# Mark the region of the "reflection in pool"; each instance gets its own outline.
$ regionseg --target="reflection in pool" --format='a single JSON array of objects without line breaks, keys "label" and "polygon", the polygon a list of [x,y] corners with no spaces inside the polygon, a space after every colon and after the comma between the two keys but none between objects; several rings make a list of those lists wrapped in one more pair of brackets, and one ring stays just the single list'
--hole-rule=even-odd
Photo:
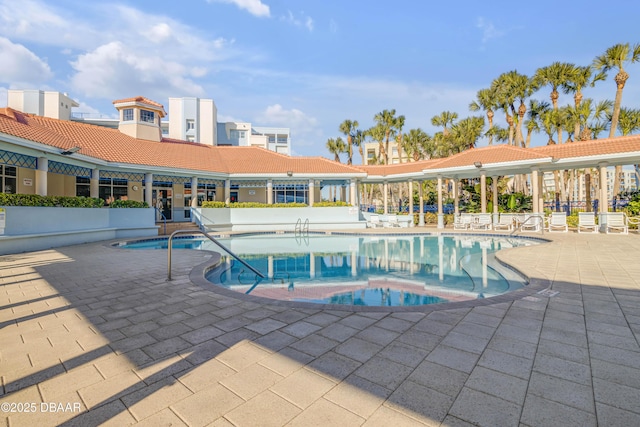
[{"label": "reflection in pool", "polygon": [[[433,236],[429,235],[329,235],[321,234],[302,237],[289,234],[253,234],[218,240],[224,245],[267,277],[257,283],[255,275],[231,257],[225,256],[220,267],[208,272],[207,277],[212,283],[236,291],[273,299],[322,303],[373,306],[412,306],[484,298],[502,294],[526,285],[526,281],[514,272],[495,261],[494,252],[500,249],[539,243],[537,239],[529,239],[476,235]],[[174,240],[174,248],[181,248],[219,250],[207,240],[190,238]],[[152,243],[139,242],[126,247],[151,247]],[[157,240],[152,244],[158,246]]]}]

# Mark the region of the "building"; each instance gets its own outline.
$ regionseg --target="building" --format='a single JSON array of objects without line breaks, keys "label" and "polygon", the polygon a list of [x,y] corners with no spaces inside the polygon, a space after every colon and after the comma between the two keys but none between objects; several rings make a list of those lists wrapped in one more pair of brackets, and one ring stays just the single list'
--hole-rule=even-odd
[{"label": "building", "polygon": [[26,113],[63,120],[70,120],[73,106],[78,108],[79,104],[69,97],[66,93],[62,93],[53,91],[31,90],[8,90],[8,96],[7,100],[8,106],[15,109]]},{"label": "building", "polygon": [[169,98],[169,104],[168,137],[174,139],[200,143],[210,145],[217,145],[217,107],[212,99],[203,99],[192,97],[185,97],[181,98]]}]

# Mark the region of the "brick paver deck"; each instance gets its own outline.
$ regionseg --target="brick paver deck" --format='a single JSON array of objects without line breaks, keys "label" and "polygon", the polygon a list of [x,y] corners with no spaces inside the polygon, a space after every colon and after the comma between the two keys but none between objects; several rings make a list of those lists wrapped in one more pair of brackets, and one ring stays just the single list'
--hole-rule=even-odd
[{"label": "brick paver deck", "polygon": [[502,251],[499,257],[531,277],[534,285],[560,292],[551,298],[530,292],[503,299],[409,311],[351,310],[304,305],[294,308],[207,289],[202,277],[205,266],[211,264],[211,254],[197,251],[174,251],[173,281],[166,281],[166,251],[118,249],[102,242],[0,257],[0,425],[15,426],[79,425],[300,426],[402,426],[419,425],[466,426],[640,426],[640,236],[550,234],[551,243]]}]

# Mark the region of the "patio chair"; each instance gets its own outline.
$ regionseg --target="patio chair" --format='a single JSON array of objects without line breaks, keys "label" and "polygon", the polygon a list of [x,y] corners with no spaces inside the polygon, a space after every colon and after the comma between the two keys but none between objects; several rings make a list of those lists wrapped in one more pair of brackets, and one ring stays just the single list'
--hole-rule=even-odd
[{"label": "patio chair", "polygon": [[538,214],[525,214],[524,219],[520,226],[520,231],[527,231],[534,232],[541,231],[543,227],[543,218]]},{"label": "patio chair", "polygon": [[393,214],[388,214],[386,217],[386,221],[383,222],[383,226],[391,228],[392,227],[400,227],[400,225],[398,221],[397,215]]},{"label": "patio chair", "polygon": [[625,212],[611,212],[604,214],[606,217],[606,234],[614,234],[615,231],[619,234],[628,234],[628,228],[626,216]]},{"label": "patio chair", "polygon": [[493,225],[494,230],[501,230],[512,231],[514,226],[514,215],[512,214],[506,214],[502,213],[504,214],[500,214],[499,219],[497,223]]},{"label": "patio chair", "polygon": [[473,222],[471,222],[471,228],[475,230],[491,230],[492,226],[492,214],[486,213],[481,213],[476,215]]},{"label": "patio chair", "polygon": [[578,233],[598,233],[598,226],[595,220],[595,214],[592,212],[578,212],[578,225],[577,229]]},{"label": "patio chair", "polygon": [[454,229],[459,230],[464,230],[469,229],[472,220],[472,216],[470,214],[462,213],[463,214],[456,215],[454,218]]},{"label": "patio chair", "polygon": [[376,214],[372,214],[366,224],[367,228],[373,228],[382,227],[383,225],[380,220],[380,216]]},{"label": "patio chair", "polygon": [[548,231],[551,232],[564,232],[564,233],[568,232],[568,227],[566,219],[566,212],[552,212],[548,220]]}]

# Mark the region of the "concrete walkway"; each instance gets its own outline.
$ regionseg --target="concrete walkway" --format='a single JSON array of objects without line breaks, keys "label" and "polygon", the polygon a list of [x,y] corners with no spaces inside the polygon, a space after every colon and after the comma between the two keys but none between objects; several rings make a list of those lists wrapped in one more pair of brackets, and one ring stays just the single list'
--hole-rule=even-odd
[{"label": "concrete walkway", "polygon": [[471,426],[640,426],[640,236],[590,235],[571,233],[548,235],[552,243],[501,251],[499,258],[527,274],[536,286],[559,292],[549,297],[532,292],[490,302],[404,311],[349,310],[265,303],[204,288],[202,273],[212,254],[196,251],[174,251],[173,281],[166,282],[166,251],[117,249],[104,244],[88,244],[0,257],[0,425],[17,426],[81,425],[298,426]]}]

